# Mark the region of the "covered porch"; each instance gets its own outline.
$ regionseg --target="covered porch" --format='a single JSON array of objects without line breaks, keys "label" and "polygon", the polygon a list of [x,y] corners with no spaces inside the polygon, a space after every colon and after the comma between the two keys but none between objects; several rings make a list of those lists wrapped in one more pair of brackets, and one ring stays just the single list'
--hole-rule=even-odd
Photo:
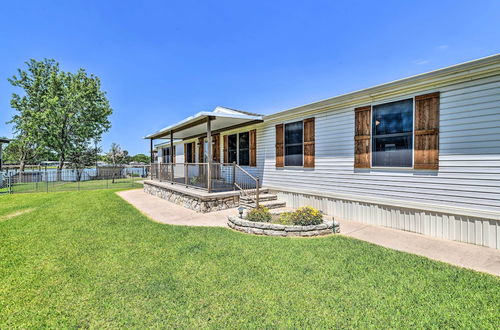
[{"label": "covered porch", "polygon": [[[211,208],[204,202],[209,200],[209,204],[216,204],[216,209],[222,209],[220,204],[229,204],[228,207],[235,207],[239,203],[239,196],[243,196],[254,206],[259,204],[260,179],[241,166],[235,161],[230,161],[226,135],[221,142],[222,133],[229,131],[252,126],[264,121],[261,115],[221,107],[217,107],[214,111],[198,113],[166,128],[145,137],[150,140],[151,165],[150,180],[145,181],[145,190],[150,193],[156,195],[160,194],[170,200],[174,199],[183,204],[194,204],[193,209],[204,209]],[[248,131],[248,150],[249,166],[255,166],[256,158],[255,148],[256,140],[255,129]],[[167,140],[162,144],[165,148],[165,155],[155,161],[155,144],[156,140]],[[176,157],[176,147],[182,147],[184,157]],[[225,146],[220,148],[223,141]],[[219,202],[213,200],[218,198]]]}]

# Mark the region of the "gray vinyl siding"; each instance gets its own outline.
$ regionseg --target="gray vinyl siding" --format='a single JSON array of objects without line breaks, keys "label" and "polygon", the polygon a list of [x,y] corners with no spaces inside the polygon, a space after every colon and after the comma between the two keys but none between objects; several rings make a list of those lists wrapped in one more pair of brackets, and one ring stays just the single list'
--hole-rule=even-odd
[{"label": "gray vinyl siding", "polygon": [[[353,166],[354,158],[354,106],[342,109],[331,110],[313,115],[316,119],[316,165],[314,169],[292,168],[275,169],[275,124],[291,120],[304,119],[310,116],[276,118],[259,126],[257,132],[257,148],[258,174],[262,179],[263,185],[283,189],[343,194],[355,196],[366,196],[406,201],[422,202],[431,204],[500,212],[500,75],[446,86],[439,86],[433,89],[386,100],[391,101],[435,91],[441,91],[440,118],[440,171],[381,169],[354,170]],[[378,99],[376,103],[386,102]]]}]

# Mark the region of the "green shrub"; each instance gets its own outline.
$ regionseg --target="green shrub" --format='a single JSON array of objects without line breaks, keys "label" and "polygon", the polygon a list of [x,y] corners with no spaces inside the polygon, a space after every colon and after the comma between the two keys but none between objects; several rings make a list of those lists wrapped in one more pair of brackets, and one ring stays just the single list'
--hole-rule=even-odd
[{"label": "green shrub", "polygon": [[323,223],[323,217],[322,213],[318,210],[314,208],[309,206],[299,208],[290,215],[291,219],[294,225],[315,225]]},{"label": "green shrub", "polygon": [[268,208],[263,207],[259,207],[253,209],[247,213],[246,219],[250,221],[259,222],[268,222],[270,221],[272,217],[270,212]]},{"label": "green shrub", "polygon": [[291,212],[284,212],[280,214],[278,218],[275,222],[278,224],[287,225],[293,225],[292,214]]}]

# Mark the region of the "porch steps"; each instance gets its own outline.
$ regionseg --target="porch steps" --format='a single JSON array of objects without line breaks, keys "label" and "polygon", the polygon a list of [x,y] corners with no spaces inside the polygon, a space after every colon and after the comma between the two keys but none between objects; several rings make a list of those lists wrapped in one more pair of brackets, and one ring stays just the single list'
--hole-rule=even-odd
[{"label": "porch steps", "polygon": [[[278,199],[277,195],[268,193],[268,191],[265,192],[260,194],[259,195],[259,202],[260,206],[265,207],[269,209],[277,209],[286,207],[286,202],[285,202],[278,200]],[[241,196],[240,199],[240,204],[241,206],[245,206],[250,208],[254,208],[255,207],[255,203],[252,199],[247,197],[248,196]]]},{"label": "porch steps", "polygon": [[262,202],[269,201],[273,201],[278,199],[276,195],[268,193],[262,193],[264,194],[259,194],[259,200]]},{"label": "porch steps", "polygon": [[286,202],[277,200],[272,200],[274,201],[270,201],[260,202],[259,204],[260,206],[265,207],[269,209],[275,209],[282,208],[286,207]]}]

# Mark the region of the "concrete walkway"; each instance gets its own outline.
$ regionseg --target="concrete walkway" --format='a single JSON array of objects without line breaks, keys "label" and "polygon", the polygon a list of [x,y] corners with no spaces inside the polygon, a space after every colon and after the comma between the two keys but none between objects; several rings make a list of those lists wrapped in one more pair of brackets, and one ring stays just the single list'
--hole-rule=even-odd
[{"label": "concrete walkway", "polygon": [[341,234],[358,239],[389,248],[414,254],[449,263],[454,265],[500,276],[500,250],[459,242],[429,237],[420,234],[403,231],[384,227],[369,225],[357,222],[347,221],[340,221]]},{"label": "concrete walkway", "polygon": [[116,193],[154,221],[167,224],[194,226],[212,226],[227,227],[227,216],[239,213],[236,209],[232,209],[208,213],[199,213],[188,209],[155,196],[150,195],[146,193],[141,189],[121,191]]},{"label": "concrete walkway", "polygon": [[[377,226],[368,225],[356,222],[340,220],[341,228],[341,234],[389,248],[414,254],[449,263],[454,265],[500,276],[500,250],[463,243],[429,237],[414,233]],[[154,196],[144,193],[142,189],[119,191],[118,195],[155,221],[168,224],[194,226],[214,226],[227,227],[227,216],[237,214],[237,209],[232,209],[209,213],[198,213]]]}]

